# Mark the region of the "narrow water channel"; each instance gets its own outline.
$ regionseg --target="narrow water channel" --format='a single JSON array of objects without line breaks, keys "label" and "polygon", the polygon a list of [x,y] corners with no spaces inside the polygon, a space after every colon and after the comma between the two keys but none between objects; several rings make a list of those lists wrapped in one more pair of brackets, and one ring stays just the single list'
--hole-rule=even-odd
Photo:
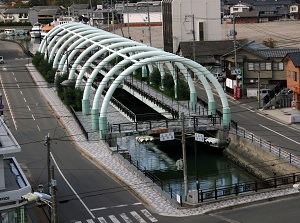
[{"label": "narrow water channel", "polygon": [[[232,185],[235,184],[255,181],[255,178],[228,160],[223,156],[222,151],[199,143],[196,144],[196,152],[192,140],[187,140],[186,144],[187,152],[188,180],[188,190],[193,190],[197,188],[196,181],[198,177],[199,189],[209,189]],[[180,140],[176,141],[161,142],[155,143],[141,144],[136,141],[135,136],[128,136],[118,139],[118,145],[122,148],[126,148],[134,160],[138,160],[139,164],[160,178],[164,183],[169,184],[173,191],[179,194],[184,194],[183,175],[183,170],[177,170],[176,161],[182,158],[182,145]]]}]

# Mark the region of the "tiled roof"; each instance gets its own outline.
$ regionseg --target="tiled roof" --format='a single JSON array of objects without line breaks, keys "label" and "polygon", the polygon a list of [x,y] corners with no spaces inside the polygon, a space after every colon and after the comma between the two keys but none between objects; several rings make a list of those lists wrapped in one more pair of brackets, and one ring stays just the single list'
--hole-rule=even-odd
[{"label": "tiled roof", "polygon": [[295,67],[300,67],[300,52],[295,52],[293,53],[288,53],[286,56],[286,58],[289,58],[293,63]]},{"label": "tiled roof", "polygon": [[[233,50],[234,45],[232,40],[223,40],[221,41],[195,41],[195,43],[196,55],[201,56],[207,55],[205,56],[211,55],[220,56]],[[193,52],[193,43],[194,42],[191,41],[187,42],[180,42],[179,47],[183,56],[191,56]],[[246,40],[241,40],[237,41],[237,45],[239,45],[243,44],[247,42]]]},{"label": "tiled roof", "polygon": [[300,50],[296,48],[289,48],[283,49],[285,48],[281,48],[275,49],[277,48],[270,48],[272,49],[258,50],[257,53],[263,57],[268,58],[282,58],[286,56],[289,53],[299,52]]},{"label": "tiled roof", "polygon": [[17,14],[24,13],[28,13],[30,9],[28,8],[10,8],[12,9],[7,9],[7,10],[2,13],[4,14]]}]

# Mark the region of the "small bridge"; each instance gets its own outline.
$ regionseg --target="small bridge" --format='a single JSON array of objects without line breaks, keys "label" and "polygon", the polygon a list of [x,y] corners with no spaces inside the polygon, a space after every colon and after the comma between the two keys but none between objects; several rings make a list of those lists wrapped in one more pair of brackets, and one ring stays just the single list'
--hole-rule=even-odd
[{"label": "small bridge", "polygon": [[[228,130],[231,120],[231,112],[223,88],[217,80],[206,68],[191,60],[174,54],[169,53],[93,27],[79,23],[70,23],[54,27],[41,42],[39,52],[44,53],[44,58],[53,63],[53,67],[58,70],[57,74],[67,73],[69,81],[73,83],[75,88],[83,89],[82,111],[77,113],[78,118],[88,132],[97,133],[101,140],[108,135],[149,130],[154,131],[161,129],[173,129],[181,128],[181,113],[187,118],[186,125],[196,131],[200,128],[208,129],[212,126]],[[135,114],[112,96],[117,87],[121,87],[149,106],[165,116],[167,120],[154,122],[137,122]],[[174,83],[174,100],[171,99],[156,91],[150,86],[144,87],[146,83],[133,78],[139,71],[143,77],[150,76],[156,68],[159,72],[161,77],[160,89],[164,90],[164,78],[167,73],[172,75]],[[194,80],[190,77],[194,77],[196,81],[200,81],[206,90],[208,104],[207,108],[197,102],[197,94],[194,84]],[[178,102],[177,97],[178,80],[185,81],[189,86],[190,96],[188,101]],[[215,89],[222,101],[222,117],[217,117],[215,101],[211,86]]]}]

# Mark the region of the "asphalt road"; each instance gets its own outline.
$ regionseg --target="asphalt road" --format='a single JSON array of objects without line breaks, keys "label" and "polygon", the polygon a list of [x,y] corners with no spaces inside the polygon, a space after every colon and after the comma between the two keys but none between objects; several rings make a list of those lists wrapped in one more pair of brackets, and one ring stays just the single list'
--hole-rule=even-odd
[{"label": "asphalt road", "polygon": [[[49,132],[51,140],[51,151],[54,158],[52,162],[55,166],[55,177],[58,183],[58,211],[60,222],[154,222],[192,223],[196,222],[215,223],[228,222],[232,223],[241,222],[271,223],[282,222],[299,222],[300,216],[297,207],[300,201],[298,197],[244,207],[210,214],[186,217],[178,217],[160,216],[155,213],[145,204],[131,193],[130,190],[107,175],[105,171],[92,163],[77,150],[66,130],[60,123],[39,93],[24,66],[30,60],[20,50],[18,45],[0,41],[0,53],[5,57],[5,64],[0,66],[1,87],[4,94],[5,118],[7,124],[22,148],[22,152],[14,154],[29,178],[35,190],[38,184],[47,185],[47,156],[44,138]],[[232,104],[233,118],[246,127],[256,130],[260,124],[280,130],[281,125],[259,116],[245,108]],[[296,137],[300,134],[286,127],[285,131],[290,133],[289,137]],[[264,131],[266,136],[277,138],[274,136],[269,136],[268,132]],[[33,204],[32,209],[41,209]],[[150,212],[149,216],[146,211]]]}]

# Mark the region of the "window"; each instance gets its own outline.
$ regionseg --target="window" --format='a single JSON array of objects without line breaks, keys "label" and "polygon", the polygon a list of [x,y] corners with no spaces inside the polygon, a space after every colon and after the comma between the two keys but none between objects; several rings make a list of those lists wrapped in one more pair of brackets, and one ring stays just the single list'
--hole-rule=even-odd
[{"label": "window", "polygon": [[248,70],[251,71],[259,71],[257,70],[264,71],[271,71],[271,62],[264,62],[258,63],[260,62],[252,63],[254,62],[249,62],[248,65]]},{"label": "window", "polygon": [[274,62],[273,65],[273,70],[277,71],[276,70],[278,71],[279,70],[284,70],[284,66],[283,62],[279,62],[279,63]]},{"label": "window", "polygon": [[293,77],[294,81],[297,81],[297,72],[293,72]]}]

